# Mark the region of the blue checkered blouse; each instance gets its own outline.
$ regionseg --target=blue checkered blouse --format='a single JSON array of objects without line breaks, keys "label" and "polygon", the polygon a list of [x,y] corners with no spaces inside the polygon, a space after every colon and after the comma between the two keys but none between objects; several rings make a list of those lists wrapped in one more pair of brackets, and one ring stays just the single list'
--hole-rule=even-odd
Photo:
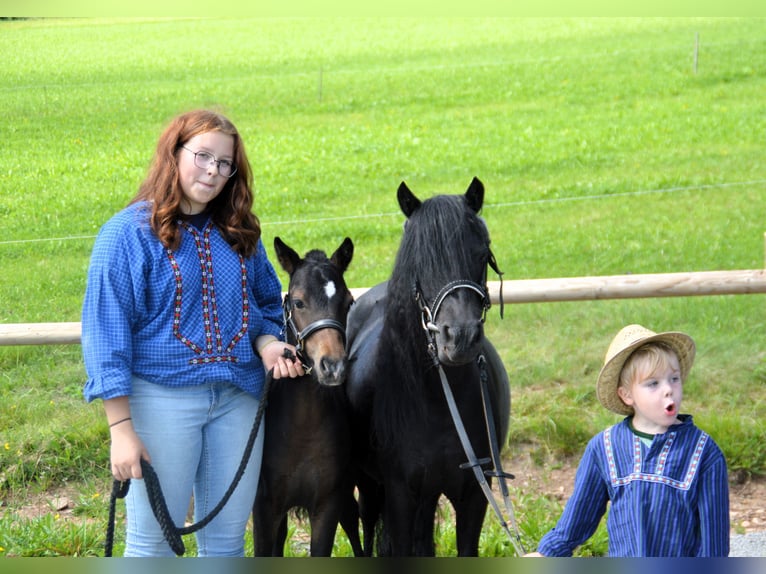
[{"label": "blue checkered blouse", "polygon": [[208,222],[201,231],[183,222],[180,246],[176,251],[167,250],[149,228],[147,203],[136,203],[116,214],[100,230],[92,252],[82,313],[82,346],[87,377],[83,392],[87,401],[130,395],[132,375],[154,383],[175,387],[217,382],[229,382],[260,398],[265,377],[263,365],[253,346],[256,336],[270,334],[282,338],[281,284],[260,240],[255,255],[245,259],[232,250],[213,224]]},{"label": "blue checkered blouse", "polygon": [[726,557],[729,552],[729,496],[726,463],[723,454],[711,437],[695,426],[691,415],[679,415],[683,423],[672,426],[665,434],[656,435],[648,448],[631,430],[628,418],[597,435],[589,442],[577,471],[574,490],[556,526],[543,537],[537,551],[546,556],[571,556],[574,549],[592,536],[611,501],[607,522],[610,557]]}]

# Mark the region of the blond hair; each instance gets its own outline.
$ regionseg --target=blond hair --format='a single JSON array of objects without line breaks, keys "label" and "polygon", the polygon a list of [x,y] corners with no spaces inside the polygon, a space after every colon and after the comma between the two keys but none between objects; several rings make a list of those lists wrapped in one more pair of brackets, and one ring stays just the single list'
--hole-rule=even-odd
[{"label": "blond hair", "polygon": [[674,349],[669,345],[662,342],[650,342],[636,349],[625,362],[619,376],[618,388],[628,389],[638,378],[672,366],[672,359],[675,359],[676,366],[678,363],[678,356]]}]

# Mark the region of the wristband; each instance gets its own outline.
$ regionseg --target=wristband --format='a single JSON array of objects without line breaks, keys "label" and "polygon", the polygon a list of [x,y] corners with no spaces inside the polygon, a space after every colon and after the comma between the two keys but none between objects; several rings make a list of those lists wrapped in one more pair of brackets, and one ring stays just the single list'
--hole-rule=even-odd
[{"label": "wristband", "polygon": [[111,428],[113,427],[129,420],[131,420],[132,417],[129,416],[129,417],[124,418],[117,421],[109,424],[109,428]]}]

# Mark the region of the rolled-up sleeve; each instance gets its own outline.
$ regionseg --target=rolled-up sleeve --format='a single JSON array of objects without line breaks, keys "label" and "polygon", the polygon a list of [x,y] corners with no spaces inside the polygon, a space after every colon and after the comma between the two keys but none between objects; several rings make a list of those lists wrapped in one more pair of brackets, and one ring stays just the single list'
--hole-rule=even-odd
[{"label": "rolled-up sleeve", "polygon": [[99,233],[92,251],[82,312],[82,349],[87,377],[84,387],[84,398],[89,402],[96,398],[107,399],[131,394],[132,324],[135,307],[135,293],[143,288],[134,281],[141,276],[131,269],[140,264],[139,254],[130,248],[130,239],[120,224],[120,217],[107,222]]}]

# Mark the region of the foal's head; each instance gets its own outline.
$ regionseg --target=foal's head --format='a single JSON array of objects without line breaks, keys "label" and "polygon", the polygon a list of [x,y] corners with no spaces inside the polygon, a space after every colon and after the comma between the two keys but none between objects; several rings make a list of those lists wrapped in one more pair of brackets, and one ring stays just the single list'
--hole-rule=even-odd
[{"label": "foal's head", "polygon": [[335,386],[345,383],[347,360],[345,341],[345,331],[347,314],[354,299],[346,285],[343,275],[351,261],[353,254],[353,242],[347,237],[329,259],[323,251],[311,250],[302,258],[277,236],[274,245],[279,263],[288,274],[290,279],[284,305],[288,341],[298,347],[299,358],[322,385]]}]

